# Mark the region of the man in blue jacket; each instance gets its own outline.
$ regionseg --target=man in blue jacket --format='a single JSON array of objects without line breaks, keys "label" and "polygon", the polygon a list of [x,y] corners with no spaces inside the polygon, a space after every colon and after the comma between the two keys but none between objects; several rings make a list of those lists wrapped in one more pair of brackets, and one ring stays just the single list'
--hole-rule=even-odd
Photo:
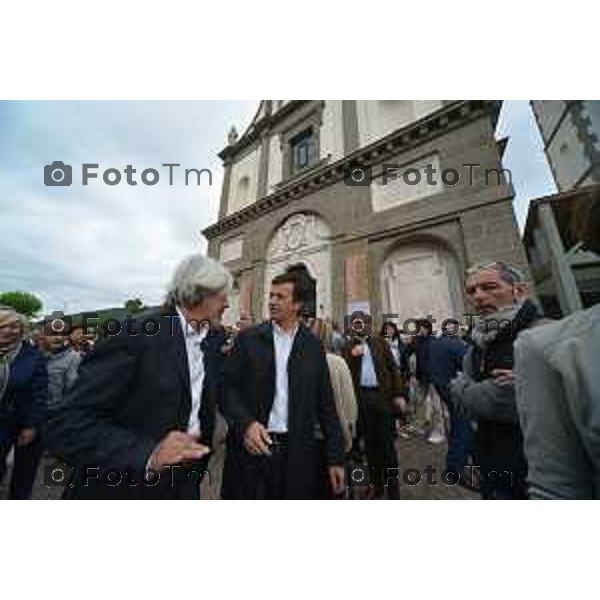
[{"label": "man in blue jacket", "polygon": [[462,367],[462,360],[467,351],[467,346],[458,336],[451,326],[442,330],[442,335],[436,339],[432,339],[429,349],[429,378],[440,398],[447,408],[449,415],[449,429],[447,437],[448,446],[446,462],[446,466],[457,483],[470,485],[470,479],[464,471],[468,463],[471,451],[472,437],[472,429],[470,421],[458,415],[451,401],[450,392],[450,382],[455,378]]},{"label": "man in blue jacket", "polygon": [[7,454],[14,445],[15,450],[14,463],[11,479],[9,499],[30,499],[36,473],[43,449],[41,431],[46,418],[46,407],[48,387],[46,361],[41,352],[25,341],[24,331],[25,319],[10,307],[0,307],[0,482],[5,475]]}]

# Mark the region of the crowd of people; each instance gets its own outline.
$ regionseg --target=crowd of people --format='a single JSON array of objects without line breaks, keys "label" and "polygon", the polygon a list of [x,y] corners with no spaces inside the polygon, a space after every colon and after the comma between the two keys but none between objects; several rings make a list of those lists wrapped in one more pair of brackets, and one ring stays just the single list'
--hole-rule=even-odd
[{"label": "crowd of people", "polygon": [[4,479],[9,463],[13,465],[9,489],[9,499],[27,499],[31,496],[37,469],[46,446],[46,434],[49,418],[64,404],[67,392],[77,378],[79,365],[83,356],[91,349],[91,344],[81,326],[72,328],[69,335],[55,335],[42,329],[31,330],[29,320],[10,307],[0,306],[0,482]]},{"label": "crowd of people", "polygon": [[[433,445],[447,443],[445,480],[479,490],[482,499],[593,498],[600,497],[600,382],[595,366],[600,347],[600,305],[551,323],[530,297],[521,271],[501,261],[487,261],[472,266],[465,274],[465,295],[480,318],[469,327],[447,327],[434,333],[431,321],[420,318],[417,332],[402,331],[390,320],[376,333],[351,322],[344,332],[328,319],[317,319],[307,311],[315,287],[303,265],[293,265],[271,281],[268,319],[255,325],[250,314],[243,313],[234,329],[221,326],[232,276],[220,262],[195,254],[178,266],[163,306],[139,316],[133,325],[93,346],[80,328],[58,333],[46,330],[28,334],[29,322],[10,307],[0,307],[0,476],[4,476],[10,455],[13,464],[9,498],[29,498],[43,451],[63,461],[72,469],[64,498],[198,499],[215,443],[215,426],[220,414],[226,424],[225,451],[220,494],[223,499],[400,499],[398,438],[418,437]],[[600,254],[600,199],[585,206],[585,215],[579,218],[579,234],[586,247]],[[348,492],[363,477],[361,494]],[[141,322],[157,324],[151,333]]]}]

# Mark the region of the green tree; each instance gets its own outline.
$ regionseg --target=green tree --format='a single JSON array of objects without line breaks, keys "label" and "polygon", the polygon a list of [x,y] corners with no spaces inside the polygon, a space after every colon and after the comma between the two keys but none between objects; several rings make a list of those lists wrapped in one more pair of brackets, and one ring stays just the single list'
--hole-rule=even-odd
[{"label": "green tree", "polygon": [[42,303],[40,299],[32,293],[20,291],[12,291],[0,293],[0,305],[11,306],[18,312],[31,319],[36,317],[42,308]]},{"label": "green tree", "polygon": [[135,299],[130,299],[126,301],[124,305],[128,315],[130,315],[138,313],[142,311],[146,308],[140,298],[133,298]]}]

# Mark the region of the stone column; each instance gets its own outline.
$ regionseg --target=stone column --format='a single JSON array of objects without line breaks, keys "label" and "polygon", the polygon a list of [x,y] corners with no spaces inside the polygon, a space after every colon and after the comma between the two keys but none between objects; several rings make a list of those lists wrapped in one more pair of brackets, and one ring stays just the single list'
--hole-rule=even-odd
[{"label": "stone column", "polygon": [[258,176],[257,189],[257,200],[262,198],[268,195],[268,173],[269,165],[270,143],[270,138],[267,132],[265,132],[261,139]]},{"label": "stone column", "polygon": [[260,323],[264,317],[263,307],[264,293],[264,283],[266,264],[264,260],[258,260],[254,262],[252,270],[253,283],[252,287],[251,310],[255,322]]},{"label": "stone column", "polygon": [[360,144],[358,126],[358,122],[356,100],[342,100],[342,121],[343,133],[344,155],[347,155],[358,149]]},{"label": "stone column", "polygon": [[232,166],[230,162],[224,162],[224,175],[222,189],[221,193],[219,214],[218,221],[222,220],[227,214],[228,209],[231,171]]},{"label": "stone column", "polygon": [[551,205],[547,203],[544,203],[539,206],[539,215],[542,231],[546,241],[550,256],[550,262],[553,280],[556,286],[559,303],[562,311],[565,316],[582,308],[581,300],[574,275],[566,259],[563,245],[557,225],[554,216]]},{"label": "stone column", "polygon": [[254,277],[252,269],[243,272],[240,277],[240,283],[239,288],[240,292],[240,300],[239,304],[241,312],[251,313],[256,322],[259,316],[253,313],[252,300],[254,285]]}]

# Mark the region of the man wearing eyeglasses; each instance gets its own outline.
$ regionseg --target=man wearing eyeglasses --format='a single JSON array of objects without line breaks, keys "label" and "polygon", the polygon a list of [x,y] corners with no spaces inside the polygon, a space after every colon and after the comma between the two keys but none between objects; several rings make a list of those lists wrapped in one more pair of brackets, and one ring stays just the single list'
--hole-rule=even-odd
[{"label": "man wearing eyeglasses", "polygon": [[535,303],[526,297],[526,287],[522,275],[516,268],[499,261],[476,264],[466,272],[465,293],[479,318],[473,325],[471,334],[472,344],[464,359],[463,372],[453,381],[451,389],[452,400],[459,414],[476,422],[477,426],[474,443],[476,458],[481,470],[481,494],[483,499],[527,499],[526,487],[527,465],[523,449],[523,440],[518,417],[513,376],[513,345],[520,332],[543,322],[542,315]]}]

